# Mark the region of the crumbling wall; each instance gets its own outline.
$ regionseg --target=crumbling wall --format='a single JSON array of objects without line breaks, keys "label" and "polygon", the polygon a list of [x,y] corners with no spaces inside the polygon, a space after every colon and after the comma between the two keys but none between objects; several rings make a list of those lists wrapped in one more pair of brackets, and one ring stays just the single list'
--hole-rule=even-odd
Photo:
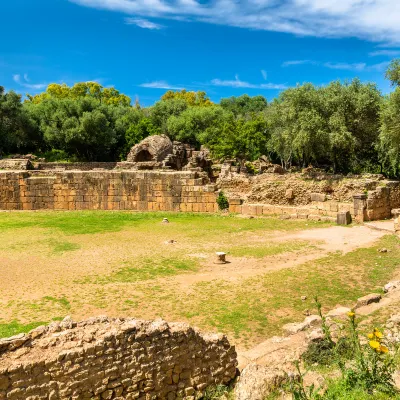
[{"label": "crumbling wall", "polygon": [[97,169],[102,169],[111,170],[117,167],[118,163],[116,162],[72,162],[68,163],[64,162],[65,163],[59,162],[38,162],[34,164],[35,169],[40,170],[70,170],[87,171]]},{"label": "crumbling wall", "polygon": [[7,210],[123,210],[150,211],[173,211],[212,212],[217,211],[215,185],[210,185],[207,177],[197,172],[189,172],[131,171],[30,171],[22,172],[0,171],[0,209]]},{"label": "crumbling wall", "polygon": [[33,167],[29,159],[0,159],[0,170],[28,170],[33,168]]},{"label": "crumbling wall", "polygon": [[59,400],[64,399],[116,399],[120,400],[143,399],[195,399],[201,397],[207,387],[227,383],[236,376],[237,355],[234,348],[225,336],[214,334],[203,334],[185,324],[175,323],[168,324],[164,321],[149,322],[130,319],[111,319],[100,317],[77,323],[67,318],[60,323],[54,323],[47,327],[42,326],[27,334],[23,334],[7,339],[0,339],[0,400],[43,399]]}]

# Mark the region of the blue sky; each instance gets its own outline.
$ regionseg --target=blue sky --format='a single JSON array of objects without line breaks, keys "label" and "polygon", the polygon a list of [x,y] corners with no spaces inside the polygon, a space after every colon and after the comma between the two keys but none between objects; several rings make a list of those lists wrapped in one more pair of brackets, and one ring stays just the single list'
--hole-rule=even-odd
[{"label": "blue sky", "polygon": [[168,89],[205,90],[215,102],[221,98],[246,93],[250,95],[263,95],[269,99],[277,96],[282,89],[309,81],[319,85],[337,79],[351,79],[357,76],[363,81],[376,81],[384,94],[390,91],[389,83],[384,80],[384,71],[389,61],[400,54],[400,2],[396,0],[255,0],[248,1],[226,0],[175,0],[0,0],[0,85],[21,93],[39,93],[51,82],[72,84],[79,81],[95,80],[104,85],[114,87],[145,105],[150,105]]}]

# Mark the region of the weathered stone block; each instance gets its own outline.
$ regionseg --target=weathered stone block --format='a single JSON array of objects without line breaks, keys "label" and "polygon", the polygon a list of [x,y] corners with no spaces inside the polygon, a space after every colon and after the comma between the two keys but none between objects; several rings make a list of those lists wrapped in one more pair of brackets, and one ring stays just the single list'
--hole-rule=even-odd
[{"label": "weathered stone block", "polygon": [[340,225],[349,225],[351,222],[351,216],[349,211],[343,211],[337,213],[337,224]]}]

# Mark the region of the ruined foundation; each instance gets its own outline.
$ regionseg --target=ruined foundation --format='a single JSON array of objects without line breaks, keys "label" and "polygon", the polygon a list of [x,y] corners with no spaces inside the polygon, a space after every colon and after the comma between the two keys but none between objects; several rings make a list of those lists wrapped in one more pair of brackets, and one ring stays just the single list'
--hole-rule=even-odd
[{"label": "ruined foundation", "polygon": [[47,327],[42,326],[25,335],[23,334],[7,339],[0,339],[0,400],[32,400],[47,399],[51,400],[84,399],[98,400],[103,399],[127,400],[136,399],[182,399],[193,400],[199,398],[204,392],[206,388],[228,383],[235,377],[237,361],[235,349],[224,335],[210,334],[203,334],[185,324],[161,321],[149,322],[131,319],[110,319],[103,316],[77,323],[67,318],[62,322],[54,323]]}]

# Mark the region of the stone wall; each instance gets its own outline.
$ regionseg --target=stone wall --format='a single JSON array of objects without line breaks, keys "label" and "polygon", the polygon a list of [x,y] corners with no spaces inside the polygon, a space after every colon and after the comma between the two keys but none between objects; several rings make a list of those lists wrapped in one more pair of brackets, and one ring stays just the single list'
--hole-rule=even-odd
[{"label": "stone wall", "polygon": [[33,168],[33,167],[29,159],[0,159],[0,170],[28,170]]},{"label": "stone wall", "polygon": [[32,171],[20,172],[0,171],[0,209],[7,210],[118,210],[211,212],[217,211],[215,185],[208,184],[208,178],[197,172],[124,171]]},{"label": "stone wall", "polygon": [[116,162],[72,162],[68,163],[64,162],[38,162],[34,163],[35,169],[40,170],[67,170],[88,171],[98,169],[112,170],[117,167],[118,163]]},{"label": "stone wall", "polygon": [[164,321],[147,322],[131,319],[110,319],[102,317],[76,323],[67,317],[64,321],[37,328],[28,334],[23,334],[7,339],[0,339],[0,400],[33,400],[90,399],[94,400],[107,399],[123,400],[140,399],[182,399],[193,400],[201,397],[207,387],[227,383],[235,377],[236,373],[237,358],[235,350],[230,344],[225,336],[213,334],[204,335],[185,324],[173,323],[169,324]]}]

